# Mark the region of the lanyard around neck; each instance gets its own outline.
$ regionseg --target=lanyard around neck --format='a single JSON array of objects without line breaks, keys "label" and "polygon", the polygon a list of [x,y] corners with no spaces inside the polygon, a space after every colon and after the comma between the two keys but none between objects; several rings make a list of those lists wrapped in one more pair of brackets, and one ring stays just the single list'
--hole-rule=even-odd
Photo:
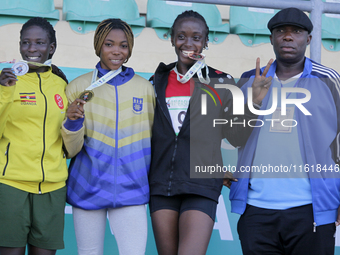
[{"label": "lanyard around neck", "polygon": [[41,67],[42,66],[46,66],[50,67],[52,62],[52,61],[53,60],[49,59],[47,60],[43,63],[41,63],[29,61],[22,60],[18,62],[22,62],[28,64],[32,64],[32,65]]},{"label": "lanyard around neck", "polygon": [[115,77],[120,73],[122,72],[122,67],[120,67],[120,68],[116,70],[112,70],[100,78],[101,79],[96,80],[98,73],[98,69],[96,68],[93,72],[91,85],[85,89],[87,90],[91,90],[95,88],[99,87],[106,83],[108,81]]},{"label": "lanyard around neck", "polygon": [[[179,73],[177,69],[177,67],[175,67],[175,71],[177,75],[177,80],[183,84],[187,82],[197,73],[197,75],[201,83],[208,84],[210,83],[210,79],[208,75],[209,73],[209,71],[207,65],[206,65],[204,60],[200,60],[202,61],[196,61],[196,62],[186,73],[182,78],[180,78]],[[205,67],[206,69],[206,78],[205,80],[202,74],[201,69]]]}]

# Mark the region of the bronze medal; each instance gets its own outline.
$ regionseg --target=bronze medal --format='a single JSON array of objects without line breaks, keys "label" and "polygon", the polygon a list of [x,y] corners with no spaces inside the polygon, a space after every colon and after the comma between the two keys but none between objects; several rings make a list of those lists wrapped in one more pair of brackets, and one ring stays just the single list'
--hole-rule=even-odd
[{"label": "bronze medal", "polygon": [[87,102],[89,102],[94,96],[94,92],[90,90],[85,90],[85,91],[81,93],[78,97],[78,98]]},{"label": "bronze medal", "polygon": [[203,60],[205,57],[203,54],[200,54],[192,53],[188,55],[189,58],[194,60],[199,61]]}]

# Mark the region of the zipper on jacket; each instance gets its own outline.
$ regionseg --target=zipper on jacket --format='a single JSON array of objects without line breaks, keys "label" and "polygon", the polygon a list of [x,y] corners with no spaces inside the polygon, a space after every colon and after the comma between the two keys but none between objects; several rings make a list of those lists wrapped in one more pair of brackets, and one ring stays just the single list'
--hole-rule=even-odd
[{"label": "zipper on jacket", "polygon": [[337,163],[340,162],[340,133],[338,133],[336,137],[336,147],[337,159]]},{"label": "zipper on jacket", "polygon": [[39,194],[41,194],[41,182],[44,182],[45,178],[44,168],[43,164],[43,160],[45,155],[46,145],[45,137],[46,133],[45,131],[46,127],[47,109],[47,100],[45,95],[42,90],[41,78],[39,74],[40,73],[37,73],[39,80],[39,87],[40,91],[44,98],[45,102],[45,110],[43,124],[43,149],[41,159],[41,164],[42,176],[42,180],[39,184]]},{"label": "zipper on jacket", "polygon": [[169,178],[169,185],[167,191],[168,189],[168,193],[167,193],[169,197],[171,194],[171,189],[172,179],[174,167],[173,163],[174,165],[174,163],[177,150],[177,141],[178,139],[176,135],[175,140],[175,146],[171,162],[171,170]]},{"label": "zipper on jacket", "polygon": [[2,173],[3,177],[5,174],[9,159],[9,151],[10,143],[8,143],[5,154],[6,158],[6,163],[4,167],[3,174]]},{"label": "zipper on jacket", "polygon": [[314,207],[315,203],[313,200],[313,185],[314,179],[310,177],[310,170],[307,174],[310,181],[310,185],[311,189],[312,198],[313,218],[314,222],[313,223],[313,232],[316,232],[317,223],[316,222],[316,208]]},{"label": "zipper on jacket", "polygon": [[115,134],[115,155],[114,180],[114,185],[113,190],[114,188],[114,195],[113,206],[115,209],[116,205],[116,194],[117,180],[118,172],[117,174],[118,168],[118,129],[119,111],[119,107],[118,102],[119,104],[118,97],[118,91],[117,86],[115,86],[116,98],[116,122],[115,129],[116,127]]}]

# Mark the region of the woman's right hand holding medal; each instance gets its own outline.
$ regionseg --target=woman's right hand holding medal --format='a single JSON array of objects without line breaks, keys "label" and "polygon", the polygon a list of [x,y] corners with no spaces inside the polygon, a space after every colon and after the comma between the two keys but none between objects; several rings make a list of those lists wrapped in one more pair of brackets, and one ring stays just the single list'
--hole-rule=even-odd
[{"label": "woman's right hand holding medal", "polygon": [[10,68],[4,68],[1,73],[0,76],[0,84],[3,86],[13,86],[15,85],[17,80],[17,76],[15,75],[13,70]]},{"label": "woman's right hand holding medal", "polygon": [[67,112],[66,114],[68,119],[72,120],[76,120],[80,118],[84,118],[84,106],[86,103],[87,102],[81,99],[76,99],[76,100],[72,102],[72,104],[68,106]]}]

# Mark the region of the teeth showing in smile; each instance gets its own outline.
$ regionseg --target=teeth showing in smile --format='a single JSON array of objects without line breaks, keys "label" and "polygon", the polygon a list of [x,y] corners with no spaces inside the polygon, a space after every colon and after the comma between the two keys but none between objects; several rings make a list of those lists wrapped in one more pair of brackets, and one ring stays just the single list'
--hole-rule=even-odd
[{"label": "teeth showing in smile", "polygon": [[28,59],[33,60],[35,60],[39,58],[37,57],[28,57]]},{"label": "teeth showing in smile", "polygon": [[190,55],[188,54],[192,54],[195,52],[193,51],[186,51],[182,50],[182,53],[186,56]]},{"label": "teeth showing in smile", "polygon": [[112,63],[116,64],[120,62],[120,60],[111,60]]}]

